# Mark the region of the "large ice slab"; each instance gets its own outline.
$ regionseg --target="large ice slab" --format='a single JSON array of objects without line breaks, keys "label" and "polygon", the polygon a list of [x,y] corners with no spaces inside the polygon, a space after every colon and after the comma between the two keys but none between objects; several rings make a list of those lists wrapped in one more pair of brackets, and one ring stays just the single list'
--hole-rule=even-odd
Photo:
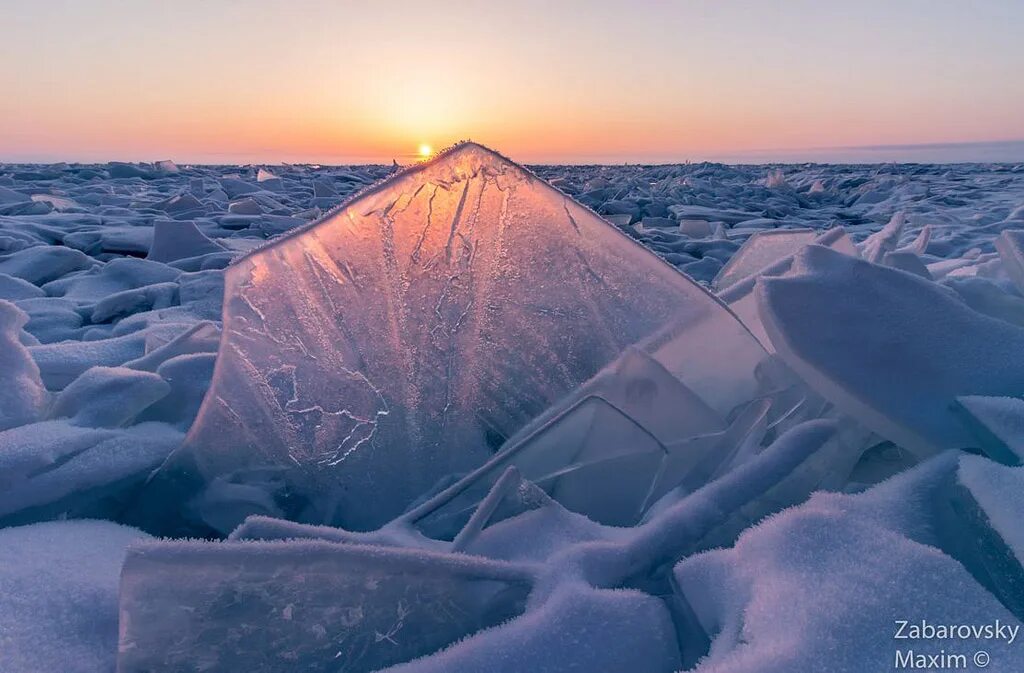
[{"label": "large ice slab", "polygon": [[532,577],[525,568],[471,557],[311,541],[224,543],[154,541],[130,548],[121,577],[121,627],[118,666],[119,673],[198,670],[227,673],[243,670],[253,673],[288,670],[369,672],[425,655],[478,631],[515,617],[523,610]]},{"label": "large ice slab", "polygon": [[957,397],[969,395],[1021,397],[1024,393],[1024,365],[1018,355],[1024,348],[1024,329],[970,310],[949,289],[910,274],[859,260],[820,246],[810,246],[798,255],[793,274],[759,280],[758,293],[761,317],[772,341],[785,361],[824,397],[880,435],[924,457],[941,449],[972,447],[979,443],[953,411]]},{"label": "large ice slab", "polygon": [[279,470],[287,484],[287,515],[297,519],[366,529],[388,521],[439,480],[477,467],[529,422],[600,371],[630,345],[646,353],[723,418],[757,394],[765,378],[753,375],[766,354],[745,328],[708,293],[591,212],[512,162],[479,145],[466,143],[369,190],[320,221],[243,258],[227,270],[223,339],[213,383],[184,449],[173,463],[206,479],[269,467]]}]

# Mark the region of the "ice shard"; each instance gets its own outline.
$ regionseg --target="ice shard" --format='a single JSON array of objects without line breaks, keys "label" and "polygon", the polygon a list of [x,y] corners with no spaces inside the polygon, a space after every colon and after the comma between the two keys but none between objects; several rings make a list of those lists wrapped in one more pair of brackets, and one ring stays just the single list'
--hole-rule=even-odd
[{"label": "ice shard", "polygon": [[[666,470],[683,460],[682,467],[668,472],[684,474],[718,447],[717,434],[725,428],[722,418],[646,353],[630,347],[611,365],[514,435],[494,458],[443,493],[409,513],[407,518],[429,537],[444,538],[457,532],[510,465],[566,507],[601,523],[620,526],[636,524],[652,500],[652,490],[665,476]],[[687,440],[712,436],[716,439],[698,444]],[[679,444],[685,445],[678,451],[672,451]]]},{"label": "ice shard", "polygon": [[900,211],[894,214],[883,228],[867,237],[859,246],[862,257],[873,263],[880,264],[886,254],[897,249],[900,237],[906,224],[906,216],[904,212]]},{"label": "ice shard", "polygon": [[962,419],[967,425],[978,440],[985,453],[1002,463],[1010,465],[1020,465],[1024,460],[1024,400],[1013,397],[962,396],[956,400],[965,413]]},{"label": "ice shard", "polygon": [[364,529],[375,527],[400,514],[418,496],[483,464],[519,431],[619,357],[633,345],[688,389],[697,403],[722,418],[759,394],[765,377],[754,375],[768,355],[743,325],[713,296],[594,214],[521,167],[480,145],[467,142],[361,193],[319,221],[287,235],[235,262],[226,272],[224,332],[212,385],[184,447],[165,467],[165,473],[183,470],[207,483],[218,479],[244,483],[248,474],[276,470],[285,486],[273,495],[290,519]]},{"label": "ice shard", "polygon": [[1006,273],[1020,292],[1024,292],[1024,231],[1018,230],[1004,230],[995,240],[995,245]]},{"label": "ice shard", "polygon": [[[757,305],[754,290],[760,277],[782,276],[789,272],[792,266],[794,255],[810,244],[822,245],[854,257],[860,256],[858,250],[842,228],[835,227],[808,240],[803,230],[779,230],[752,235],[732,259],[740,258],[738,263],[743,272],[732,274],[736,279],[724,286],[716,277],[716,291],[719,297],[757,338],[770,353],[775,350],[765,330]],[[746,258],[756,259],[758,264],[743,262]],[[762,241],[761,236],[772,234]],[[725,266],[723,272],[729,271],[730,267]],[[765,265],[756,268],[761,262]]]},{"label": "ice shard", "polygon": [[818,237],[818,232],[812,229],[777,229],[757,232],[750,236],[740,249],[734,254],[713,280],[712,286],[716,291],[722,290],[771,266],[780,260],[793,254]]}]

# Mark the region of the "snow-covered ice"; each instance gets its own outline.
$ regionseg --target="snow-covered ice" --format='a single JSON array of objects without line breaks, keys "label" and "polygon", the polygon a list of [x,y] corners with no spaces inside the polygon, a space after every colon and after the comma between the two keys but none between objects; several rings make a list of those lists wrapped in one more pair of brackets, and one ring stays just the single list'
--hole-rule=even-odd
[{"label": "snow-covered ice", "polygon": [[[478,145],[466,143],[403,172],[392,166],[192,166],[163,160],[150,164],[0,165],[0,670],[123,671],[345,670],[728,671],[891,670],[898,650],[960,652],[965,642],[903,643],[893,637],[894,619],[1019,626],[1024,616],[1024,467],[1024,227],[1024,165],[537,166],[527,170]],[[1019,645],[985,641],[993,672],[1024,669]]]},{"label": "snow-covered ice", "polygon": [[809,246],[797,255],[792,270],[784,276],[764,278],[758,288],[761,315],[769,336],[785,361],[822,395],[882,436],[923,456],[947,448],[969,448],[977,441],[951,411],[957,395],[1024,396],[1024,364],[1015,355],[1024,349],[1024,329],[971,310],[949,289],[908,273],[877,265],[819,246]]},{"label": "snow-covered ice", "polygon": [[57,521],[0,529],[0,670],[12,673],[36,673],[44,671],[67,673],[108,673],[114,671],[117,654],[119,579],[127,545],[148,537],[138,530],[108,522],[82,520],[78,521]]},{"label": "snow-covered ice", "polygon": [[[696,612],[699,625],[713,638],[706,658],[693,670],[698,672],[869,671],[899,670],[897,654],[959,654],[985,650],[998,671],[1014,671],[1024,666],[1024,649],[1006,640],[913,640],[900,638],[899,622],[990,625],[998,620],[1010,629],[1021,627],[1020,584],[1001,603],[976,575],[986,571],[926,530],[953,525],[941,519],[941,501],[956,490],[956,479],[968,485],[970,497],[988,505],[980,519],[997,531],[1005,521],[1007,507],[1019,508],[1020,468],[1007,468],[976,458],[944,455],[868,492],[854,496],[818,493],[803,505],[781,513],[743,534],[734,547],[706,552],[681,561],[673,571],[678,587]],[[965,526],[958,535],[984,537],[988,529]],[[1013,573],[1019,574],[1019,551],[1009,557]],[[1018,541],[996,532],[1004,546]]]}]

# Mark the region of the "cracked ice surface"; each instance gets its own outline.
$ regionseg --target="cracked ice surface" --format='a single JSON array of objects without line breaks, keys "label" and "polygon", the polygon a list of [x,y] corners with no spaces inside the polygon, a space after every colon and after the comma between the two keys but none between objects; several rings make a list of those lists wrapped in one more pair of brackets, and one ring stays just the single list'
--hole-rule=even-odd
[{"label": "cracked ice surface", "polygon": [[211,389],[182,453],[207,478],[228,475],[237,482],[252,468],[275,468],[287,484],[291,518],[363,528],[386,522],[441,479],[476,468],[522,427],[612,362],[628,346],[637,345],[698,395],[701,403],[724,417],[757,393],[755,371],[767,355],[747,331],[707,292],[580,205],[515,164],[478,145],[467,142],[364,193],[321,220],[248,255],[227,270],[223,341]]}]

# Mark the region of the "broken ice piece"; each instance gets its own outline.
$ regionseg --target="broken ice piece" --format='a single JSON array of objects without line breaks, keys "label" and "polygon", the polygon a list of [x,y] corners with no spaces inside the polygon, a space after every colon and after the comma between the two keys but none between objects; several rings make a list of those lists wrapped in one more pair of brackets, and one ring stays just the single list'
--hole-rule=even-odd
[{"label": "broken ice piece", "polygon": [[1018,295],[1007,292],[999,285],[989,279],[972,275],[960,277],[952,274],[942,281],[944,285],[953,289],[968,306],[977,311],[1015,325],[1024,327],[1024,299]]},{"label": "broken ice piece", "polygon": [[486,461],[507,439],[618,357],[627,346],[637,345],[721,418],[759,394],[760,382],[754,373],[767,355],[745,328],[707,292],[588,210],[522,168],[479,145],[466,142],[367,191],[321,221],[295,231],[238,261],[227,270],[223,339],[213,383],[179,460],[205,480],[261,466],[276,466],[285,475],[288,518],[365,530],[389,521],[441,479],[468,472]]},{"label": "broken ice piece", "polygon": [[0,431],[35,421],[42,415],[48,401],[47,395],[40,378],[39,369],[28,351],[21,343],[20,336],[30,317],[14,304],[0,299],[0,369],[3,373],[4,381],[0,394]]},{"label": "broken ice piece", "polygon": [[931,275],[926,266],[919,256],[915,253],[910,251],[900,251],[887,252],[883,257],[881,263],[887,266],[905,271],[919,276],[932,281]]},{"label": "broken ice piece", "polygon": [[153,373],[121,367],[107,367],[97,366],[89,369],[56,396],[49,413],[50,418],[71,417],[71,424],[88,427],[118,427],[126,424],[140,412],[168,394],[171,388],[164,379]]},{"label": "broken ice piece", "polygon": [[883,228],[867,237],[860,245],[861,256],[872,263],[881,263],[886,254],[895,250],[899,243],[899,239],[906,223],[905,212],[899,211],[894,214]]},{"label": "broken ice piece", "polygon": [[820,235],[813,229],[774,229],[757,232],[750,236],[740,249],[736,252],[714,278],[711,286],[716,290],[721,290],[755,274],[783,259],[795,253]]},{"label": "broken ice piece", "polygon": [[21,426],[0,433],[0,525],[14,525],[56,517],[113,518],[123,503],[182,441],[182,433],[162,423],[143,423],[127,428],[107,429],[79,427],[66,420],[52,420]]},{"label": "broken ice piece", "polygon": [[[762,267],[726,286],[721,286],[717,291],[719,297],[769,352],[774,352],[775,348],[765,332],[756,301],[754,290],[759,277],[786,275],[792,265],[793,255],[810,243],[826,246],[852,256],[858,256],[857,249],[841,227],[835,227],[817,236],[810,241],[805,241],[802,234],[791,236],[782,236],[775,232],[776,236],[766,240],[773,243],[769,246],[763,246],[755,241],[751,255],[763,262],[767,257],[767,251],[782,255],[769,265]],[[733,259],[741,255],[746,256],[744,252],[747,247],[746,243],[736,254]],[[758,234],[754,234],[747,242],[754,241]],[[796,244],[791,248],[780,244]]]},{"label": "broken ice piece", "polygon": [[781,277],[765,277],[759,281],[757,295],[763,325],[781,357],[821,395],[883,437],[923,457],[944,449],[974,447],[978,442],[952,411],[956,398],[965,395],[1024,396],[1024,365],[1018,355],[1024,351],[1024,330],[971,310],[946,288],[910,274],[856,259],[820,246],[809,246],[798,255],[791,274]]},{"label": "broken ice piece", "polygon": [[153,241],[146,259],[162,262],[169,262],[192,257],[204,254],[224,251],[224,247],[209,238],[201,232],[193,221],[156,220],[153,226]]},{"label": "broken ice piece", "polygon": [[140,531],[106,521],[66,520],[0,529],[0,584],[3,588],[3,600],[0,604],[0,631],[4,643],[0,651],[0,669],[6,673],[46,671],[68,673],[114,672],[116,663],[118,582],[126,547],[132,542],[146,536]]},{"label": "broken ice piece", "polygon": [[[684,440],[721,431],[725,424],[712,409],[645,352],[629,347],[618,360],[563,401],[537,418],[509,440],[491,461],[405,517],[429,537],[443,539],[455,534],[510,464],[567,508],[606,525],[632,526],[641,518],[651,492],[670,458],[666,445],[683,444]],[[686,446],[682,451],[684,464],[696,464],[717,447],[713,444]]]},{"label": "broken ice piece", "polygon": [[1004,230],[995,240],[995,246],[999,254],[1000,259],[1007,274],[1013,282],[1019,292],[1024,293],[1024,231],[1018,230]]},{"label": "broken ice piece", "polygon": [[221,542],[151,541],[130,548],[121,576],[119,673],[141,673],[157,670],[258,673],[284,670],[368,672],[427,655],[480,630],[502,623],[522,613],[533,577],[528,567],[484,560],[475,557],[312,541],[268,542]]},{"label": "broken ice piece", "polygon": [[1004,397],[963,396],[958,398],[957,402],[966,412],[968,425],[977,438],[986,454],[1007,465],[1019,465],[1024,458],[1024,399]]},{"label": "broken ice piece", "polygon": [[[1024,534],[1018,524],[1019,520],[1021,495],[1024,491],[1024,468],[1003,466],[976,456],[964,456],[960,458],[957,481],[969,494],[972,507],[958,507],[962,522],[976,529],[965,534],[963,530],[953,531],[951,537],[958,539],[965,550],[975,552],[984,559],[992,583],[1011,591],[994,592],[1020,619],[1024,617]],[[989,549],[971,545],[975,541],[988,543]]]}]

